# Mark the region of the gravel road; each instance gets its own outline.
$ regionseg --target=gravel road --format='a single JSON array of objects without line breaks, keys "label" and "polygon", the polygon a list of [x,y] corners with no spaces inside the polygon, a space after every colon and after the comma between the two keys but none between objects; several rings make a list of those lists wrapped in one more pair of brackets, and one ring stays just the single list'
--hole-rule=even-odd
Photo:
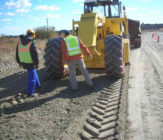
[{"label": "gravel road", "polygon": [[[52,139],[57,140],[81,140],[81,134],[87,138],[93,139],[97,139],[101,137],[101,139],[109,135],[108,139],[131,140],[162,140],[163,138],[163,114],[163,80],[162,65],[161,61],[163,56],[163,34],[160,32],[160,41],[159,43],[151,39],[151,33],[143,33],[142,38],[142,47],[137,49],[133,48],[131,50],[131,60],[129,77],[128,76],[121,80],[108,79],[102,70],[90,71],[90,75],[96,88],[92,91],[89,91],[84,80],[83,76],[79,75],[77,77],[79,89],[77,92],[72,92],[70,88],[69,78],[67,77],[61,80],[56,79],[52,79],[46,74],[42,59],[38,72],[42,85],[42,90],[37,92],[41,95],[35,98],[28,98],[21,102],[16,95],[19,93],[24,93],[26,88],[26,72],[19,69],[16,64],[12,63],[12,67],[6,64],[0,64],[0,139],[16,139],[20,140],[24,139],[41,140],[39,139],[50,140]],[[10,103],[14,100],[18,100],[18,104],[14,105]],[[124,85],[125,79],[129,79],[129,88],[128,87],[128,80]],[[128,118],[127,129],[125,123]],[[123,137],[126,131],[127,131],[126,138]],[[92,112],[94,118],[90,118]],[[82,133],[85,128],[86,132]],[[128,96],[128,104],[127,101],[127,94]],[[102,124],[104,126],[98,126]]]},{"label": "gravel road", "polygon": [[128,96],[129,94],[128,101],[129,112],[128,121],[128,139],[131,140],[162,140],[163,138],[163,70],[163,62],[162,64],[163,56],[163,33],[160,33],[160,42],[156,42],[155,40],[151,38],[152,33],[150,32],[148,33],[144,33],[142,37],[142,47],[137,49],[133,49],[131,52],[131,61],[130,74],[129,87],[130,85]]}]

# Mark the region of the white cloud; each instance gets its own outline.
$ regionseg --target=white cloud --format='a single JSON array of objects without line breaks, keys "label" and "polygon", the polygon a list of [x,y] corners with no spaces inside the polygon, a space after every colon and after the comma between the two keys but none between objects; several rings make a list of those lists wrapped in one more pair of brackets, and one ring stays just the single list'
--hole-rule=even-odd
[{"label": "white cloud", "polygon": [[16,12],[19,13],[25,13],[29,12],[29,9],[25,9],[21,8],[22,9],[16,9]]},{"label": "white cloud", "polygon": [[15,14],[11,12],[7,12],[9,13],[5,13],[5,15],[10,16],[14,16]]},{"label": "white cloud", "polygon": [[60,18],[60,15],[54,15],[56,14],[52,15],[49,14],[45,17],[48,18]]},{"label": "white cloud", "polygon": [[84,7],[84,3],[83,3],[78,6],[83,7]]},{"label": "white cloud", "polygon": [[31,18],[32,18],[32,15],[29,14],[28,17]]},{"label": "white cloud", "polygon": [[126,8],[128,9],[125,11],[130,12],[134,12],[138,10],[138,7],[134,7],[130,8]]},{"label": "white cloud", "polygon": [[72,13],[75,14],[81,14],[81,11],[77,10],[76,10]]},{"label": "white cloud", "polygon": [[149,2],[149,0],[141,0],[144,2]]},{"label": "white cloud", "polygon": [[30,2],[30,0],[10,0],[4,4],[9,8],[17,8],[15,9],[19,8],[18,9],[23,7],[24,8],[31,7],[32,5]]},{"label": "white cloud", "polygon": [[79,2],[84,2],[84,0],[73,0],[74,3]]},{"label": "white cloud", "polygon": [[40,19],[36,17],[36,18],[33,19],[36,21],[40,21]]},{"label": "white cloud", "polygon": [[11,26],[6,26],[3,28],[9,30],[16,29],[20,29],[22,27],[18,26],[13,26],[15,27]]},{"label": "white cloud", "polygon": [[35,10],[43,10],[44,11],[49,10],[50,11],[59,10],[59,7],[55,6],[51,6],[43,5],[39,5],[35,7]]},{"label": "white cloud", "polygon": [[3,22],[11,21],[11,19],[7,18],[3,19],[0,20]]},{"label": "white cloud", "polygon": [[39,21],[40,21],[40,18],[36,17],[33,16],[29,14],[28,17],[29,18],[32,20]]}]

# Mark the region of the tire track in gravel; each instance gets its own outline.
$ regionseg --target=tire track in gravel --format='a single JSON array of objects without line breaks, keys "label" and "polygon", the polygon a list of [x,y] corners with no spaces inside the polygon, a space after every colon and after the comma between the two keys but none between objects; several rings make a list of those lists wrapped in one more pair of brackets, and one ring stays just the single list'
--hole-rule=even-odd
[{"label": "tire track in gravel", "polygon": [[[18,100],[16,99],[19,98],[19,100],[24,99],[18,96],[19,93],[26,93],[27,72],[24,69],[23,72],[20,68],[15,70],[16,69],[11,69],[14,67],[6,67],[11,64],[9,63],[4,69],[6,70],[2,72],[2,76],[3,74],[4,78],[0,79],[0,107],[3,108],[7,106],[7,107],[12,105],[8,103],[11,103],[13,99],[14,100]],[[48,77],[45,71],[43,57],[40,57],[40,61],[41,63],[39,65],[40,68],[37,71],[42,85],[44,85],[44,83]],[[15,65],[17,69],[19,67],[16,63]]]},{"label": "tire track in gravel", "polygon": [[[117,80],[113,80],[112,84],[102,89],[96,103],[93,105],[92,109],[89,113],[88,112],[89,116],[86,120],[86,123],[84,124],[84,128],[83,132],[80,133],[81,139],[86,138],[87,140],[87,133],[93,135],[90,137],[94,137],[102,139],[106,138],[111,139],[122,139],[124,136],[126,126],[127,104],[127,98],[128,78],[128,71],[127,73],[126,71],[126,75],[124,78]],[[6,115],[15,114],[19,112],[23,111],[28,111],[27,116],[28,114],[30,115],[28,110],[33,111],[29,109],[35,108],[36,105],[38,109],[38,110],[44,107],[49,107],[43,104],[50,101],[56,97],[61,97],[66,98],[67,94],[62,95],[62,93],[59,95],[57,95],[53,97],[48,97],[47,99],[42,96],[35,100],[36,99],[27,99],[23,104],[17,105],[11,105],[5,108],[5,113]],[[48,90],[49,86],[53,87],[52,81],[48,79],[47,75],[45,74],[45,70],[43,67],[42,69],[37,72],[40,76],[44,90]],[[5,82],[6,83],[2,84],[7,86],[11,84],[16,86],[16,92],[18,91],[19,85],[18,87],[19,82],[18,81],[24,80],[25,76],[25,71],[23,74],[23,72],[17,77],[16,75],[11,81],[11,83]],[[69,107],[65,110],[68,112],[73,113],[73,109],[75,114],[77,114],[75,112],[80,110],[77,108],[71,108],[71,105],[77,104],[75,105],[81,104],[75,101],[71,100],[68,103],[66,100],[65,104]],[[69,124],[71,119],[68,117],[71,115],[67,115],[68,119],[65,120],[67,125]],[[56,119],[55,126],[56,124],[60,126],[59,122],[64,120],[60,120],[63,116],[57,121]],[[9,93],[13,92],[12,87],[8,90]],[[21,91],[24,92],[25,89],[20,86]],[[65,126],[65,124],[64,123],[63,128],[58,128],[62,130],[67,126]],[[42,135],[37,137],[38,138],[45,138]],[[52,138],[55,138],[60,134],[56,134],[57,135]],[[46,109],[51,112],[53,110]],[[48,134],[47,133],[47,137],[51,138],[53,137],[49,137]],[[63,103],[60,100],[59,104]],[[8,91],[6,89],[3,93]],[[127,72],[129,69],[127,66]],[[24,85],[23,81],[21,85]],[[6,100],[6,102],[8,101],[10,100]],[[64,111],[60,111],[64,113]],[[21,114],[20,112],[18,116]],[[42,118],[43,120],[46,118]],[[19,76],[20,79],[18,79]],[[31,138],[35,136],[30,137]],[[76,95],[71,95],[74,96]],[[13,124],[12,120],[11,121]]]},{"label": "tire track in gravel", "polygon": [[[20,68],[18,64],[14,61],[9,62],[0,64],[0,85],[5,83],[5,81],[9,82],[6,80],[10,79],[9,80],[15,79],[18,74],[19,76],[19,72],[23,72],[27,70],[25,70]],[[39,68],[43,68],[44,66],[44,60],[42,54],[41,55],[39,58],[39,63],[40,61]]]},{"label": "tire track in gravel", "polygon": [[[59,136],[74,122],[74,118],[81,116],[81,112],[85,112],[89,108],[90,108],[97,98],[97,95],[99,95],[99,91],[105,87],[113,83],[113,80],[107,79],[105,74],[90,73],[90,75],[93,79],[95,86],[95,91],[88,91],[83,76],[78,75],[77,78],[79,87],[78,91],[74,93],[67,87],[70,83],[68,77],[61,80],[56,80],[48,79],[45,86],[42,90],[42,94],[35,99],[27,102],[12,106],[13,107],[6,108],[5,113],[0,120],[0,129],[2,130],[0,133],[0,138],[7,139],[34,139],[38,140],[43,139],[63,139]],[[71,138],[64,140],[72,140]],[[73,139],[76,140],[78,139]]]},{"label": "tire track in gravel", "polygon": [[97,139],[115,139],[124,140],[125,134],[127,115],[127,104],[128,82],[129,64],[126,68],[126,75],[121,79],[112,79],[112,80],[111,84],[110,84],[99,91],[99,95],[96,100],[95,102],[90,109],[82,113],[82,115],[74,120],[74,123],[71,124],[68,129],[66,129],[60,137],[60,139],[65,140],[75,140],[80,139],[84,140]]},{"label": "tire track in gravel", "polygon": [[[0,116],[2,112],[3,113],[5,109],[10,107],[14,106],[16,100],[19,103],[17,104],[22,103],[27,102],[25,101],[29,99],[26,97],[24,97],[24,95],[26,92],[26,87],[27,89],[26,85],[27,77],[26,72],[21,72],[19,73],[18,74],[18,75],[16,79],[12,79],[11,81],[8,79],[10,81],[2,85],[3,87],[2,89],[1,87],[0,96]],[[43,68],[39,70],[38,73],[42,87],[45,87],[43,86],[47,85],[48,76],[46,72],[45,73],[45,68]],[[36,100],[34,99],[33,99],[31,100]]]}]

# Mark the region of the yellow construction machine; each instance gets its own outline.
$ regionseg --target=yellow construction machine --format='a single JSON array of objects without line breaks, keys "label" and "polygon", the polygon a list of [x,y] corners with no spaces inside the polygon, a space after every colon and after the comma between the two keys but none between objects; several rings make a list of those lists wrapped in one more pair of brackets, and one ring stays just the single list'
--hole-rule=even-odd
[{"label": "yellow construction machine", "polygon": [[[117,77],[121,77],[125,72],[125,64],[129,63],[129,54],[130,46],[128,26],[128,21],[125,12],[125,7],[123,7],[123,16],[122,18],[121,2],[118,0],[85,0],[84,5],[84,12],[81,16],[80,21],[73,21],[72,28],[72,35],[75,35],[79,37],[83,43],[90,51],[93,57],[89,58],[84,54],[84,60],[87,68],[105,68],[106,73],[110,76]],[[61,60],[62,57],[59,49],[60,47],[60,42],[64,39],[60,38],[55,38],[48,41],[46,45],[45,52],[45,63],[47,70],[52,76],[59,77],[63,77],[65,73],[64,65]]]}]

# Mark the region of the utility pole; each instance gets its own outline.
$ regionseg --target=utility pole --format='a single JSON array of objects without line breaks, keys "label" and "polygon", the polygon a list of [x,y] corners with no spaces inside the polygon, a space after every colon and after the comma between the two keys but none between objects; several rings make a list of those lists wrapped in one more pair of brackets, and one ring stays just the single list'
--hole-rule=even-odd
[{"label": "utility pole", "polygon": [[48,17],[47,20],[47,39],[49,39],[48,28]]}]

